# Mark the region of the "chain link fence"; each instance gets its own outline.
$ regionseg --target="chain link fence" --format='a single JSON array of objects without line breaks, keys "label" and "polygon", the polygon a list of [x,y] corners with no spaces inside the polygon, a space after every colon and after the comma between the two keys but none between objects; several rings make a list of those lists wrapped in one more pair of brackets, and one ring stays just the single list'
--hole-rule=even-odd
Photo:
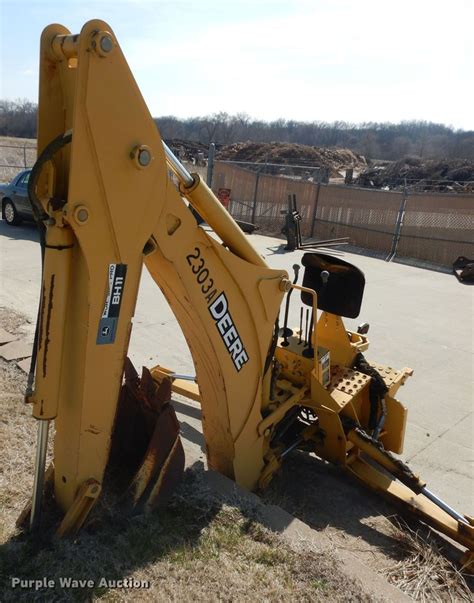
[{"label": "chain link fence", "polygon": [[[301,236],[321,239],[349,237],[353,245],[383,253],[389,260],[396,256],[419,259],[449,267],[458,256],[474,257],[474,195],[461,193],[456,194],[414,193],[410,191],[386,191],[345,186],[339,183],[327,183],[329,176],[328,172],[315,166],[259,164],[223,162],[215,161],[212,172],[212,188],[216,194],[221,189],[231,190],[229,211],[236,219],[255,223],[263,233],[280,235],[284,222],[284,214],[288,209],[288,196],[295,193],[301,218]],[[36,146],[30,140],[21,144],[0,144],[0,181],[8,182],[21,170],[33,166],[36,159]],[[204,178],[206,168],[198,170]]]},{"label": "chain link fence", "polygon": [[414,193],[407,191],[385,191],[311,181],[266,174],[227,162],[216,161],[213,168],[212,187],[216,194],[221,189],[229,189],[231,200],[229,210],[235,218],[255,223],[264,234],[281,235],[289,194],[296,194],[298,209],[302,217],[301,230],[303,236],[319,239],[349,237],[353,245],[383,253],[388,260],[397,257],[412,258],[449,267],[458,256],[474,257],[474,194],[463,194]]},{"label": "chain link fence", "polygon": [[36,160],[36,145],[30,141],[26,141],[21,144],[17,143],[11,143],[7,142],[0,145],[0,182],[8,182],[21,170],[32,167]]}]

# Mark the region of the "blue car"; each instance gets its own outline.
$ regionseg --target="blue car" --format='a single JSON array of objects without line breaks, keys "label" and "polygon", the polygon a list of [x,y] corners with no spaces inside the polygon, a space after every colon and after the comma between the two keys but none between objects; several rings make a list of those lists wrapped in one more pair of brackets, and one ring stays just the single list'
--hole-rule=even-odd
[{"label": "blue car", "polygon": [[14,177],[9,184],[0,184],[0,196],[2,217],[8,225],[17,225],[21,223],[23,219],[33,220],[33,215],[31,205],[28,196],[28,185],[31,169],[28,169],[21,172]]}]

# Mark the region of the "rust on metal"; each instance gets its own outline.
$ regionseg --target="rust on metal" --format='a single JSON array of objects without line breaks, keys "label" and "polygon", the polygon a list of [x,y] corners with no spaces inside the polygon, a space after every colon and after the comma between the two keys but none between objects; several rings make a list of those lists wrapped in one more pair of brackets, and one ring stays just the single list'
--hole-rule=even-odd
[{"label": "rust on metal", "polygon": [[147,496],[144,508],[144,512],[151,512],[154,508],[164,506],[172,495],[181,477],[184,467],[184,452],[180,438],[176,438],[172,448],[163,464],[159,474]]},{"label": "rust on metal", "polygon": [[43,332],[44,319],[45,305],[45,290],[44,283],[43,283],[41,295],[41,315],[39,323],[39,328],[38,347],[38,351],[40,351],[42,346]]},{"label": "rust on metal", "polygon": [[170,403],[172,390],[170,378],[165,378],[158,385],[147,368],[143,367],[141,379],[128,357],[125,362],[124,371],[125,380],[121,390],[112,442],[111,463],[129,469],[126,479],[127,497],[134,513],[147,512],[166,503],[182,476],[184,469],[184,453],[179,434],[179,424],[174,409]]},{"label": "rust on metal", "polygon": [[[147,450],[137,473],[130,487],[133,503],[138,511],[145,511],[166,502],[160,499],[163,484],[168,482],[177,483],[176,478],[172,477],[166,479],[166,472],[177,469],[180,474],[184,468],[184,454],[179,437],[179,425],[173,408],[168,403],[157,418],[156,425]],[[174,457],[176,457],[176,462],[171,462]],[[183,462],[181,468],[180,458]],[[167,492],[169,496],[172,492]]]},{"label": "rust on metal", "polygon": [[49,337],[51,322],[51,317],[53,305],[53,301],[55,278],[55,274],[51,274],[51,278],[49,292],[48,308],[47,315],[46,323],[45,342],[45,346],[43,358],[43,377],[46,377],[47,367],[47,355],[50,341]]}]

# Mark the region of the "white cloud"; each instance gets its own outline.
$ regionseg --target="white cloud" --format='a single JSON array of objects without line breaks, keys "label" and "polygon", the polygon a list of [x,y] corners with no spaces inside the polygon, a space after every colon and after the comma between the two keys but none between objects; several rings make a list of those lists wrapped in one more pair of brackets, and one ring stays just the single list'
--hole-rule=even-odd
[{"label": "white cloud", "polygon": [[[474,12],[473,0],[400,0],[389,2],[377,0],[204,0],[97,0],[93,3],[75,2],[68,9],[56,2],[26,2],[38,33],[35,39],[29,31],[19,51],[25,55],[5,53],[2,65],[2,76],[9,79],[9,88],[34,98],[37,94],[34,75],[36,65],[30,74],[31,56],[36,56],[39,33],[46,22],[61,22],[77,33],[85,21],[97,16],[109,22],[114,31],[153,115],[174,113],[185,116],[217,112],[246,112],[253,116],[270,118],[371,120],[430,119],[474,129],[472,68],[474,56],[471,28]],[[18,11],[12,11],[14,21]]]},{"label": "white cloud", "polygon": [[[288,14],[253,16],[251,11],[240,16],[240,20],[183,28],[175,26],[180,35],[174,39],[169,27],[162,29],[158,17],[155,24],[148,23],[148,35],[127,39],[123,46],[128,60],[155,114],[176,112],[181,115],[208,113],[220,110],[243,111],[262,117],[282,116],[305,119],[392,120],[415,118],[432,119],[473,127],[474,123],[468,102],[472,64],[472,47],[469,16],[472,12],[470,2],[452,0],[448,8],[445,2],[409,2],[385,3],[368,0],[359,2],[297,2],[289,6]],[[462,97],[453,91],[461,84],[466,94]]]}]

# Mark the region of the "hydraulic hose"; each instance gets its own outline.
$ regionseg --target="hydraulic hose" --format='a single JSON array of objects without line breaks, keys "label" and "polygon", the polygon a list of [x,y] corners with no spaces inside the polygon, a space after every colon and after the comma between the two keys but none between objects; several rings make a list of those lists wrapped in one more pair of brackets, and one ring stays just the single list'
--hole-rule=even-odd
[{"label": "hydraulic hose", "polygon": [[[36,193],[36,188],[42,169],[46,162],[51,160],[57,152],[72,141],[72,130],[60,135],[51,141],[43,150],[34,165],[31,172],[28,184],[28,195],[39,234],[39,238],[41,253],[41,282],[43,281],[44,265],[44,259],[46,240],[46,227],[44,222],[48,217]],[[33,383],[36,363],[39,333],[39,321],[41,306],[41,295],[40,297],[36,321],[33,348],[25,395],[27,398],[32,395]]]},{"label": "hydraulic hose", "polygon": [[[360,372],[371,377],[369,392],[370,410],[368,427],[372,430],[374,438],[377,440],[385,420],[386,408],[384,399],[388,389],[381,375],[375,368],[370,365],[362,353],[360,351],[356,356],[354,363],[354,368]],[[377,414],[380,409],[380,415],[377,421]]]}]

